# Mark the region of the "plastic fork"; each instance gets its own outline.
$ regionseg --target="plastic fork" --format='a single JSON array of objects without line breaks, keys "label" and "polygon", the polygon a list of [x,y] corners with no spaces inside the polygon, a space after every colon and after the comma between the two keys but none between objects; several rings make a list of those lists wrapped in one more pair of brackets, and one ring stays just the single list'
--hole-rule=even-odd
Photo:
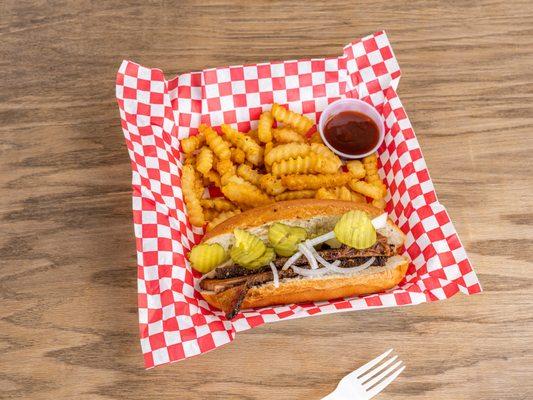
[{"label": "plastic fork", "polygon": [[321,400],[367,400],[372,398],[378,394],[397,378],[406,367],[401,365],[403,361],[399,360],[396,362],[398,355],[385,360],[392,352],[392,348],[374,359],[342,378],[335,390]]}]

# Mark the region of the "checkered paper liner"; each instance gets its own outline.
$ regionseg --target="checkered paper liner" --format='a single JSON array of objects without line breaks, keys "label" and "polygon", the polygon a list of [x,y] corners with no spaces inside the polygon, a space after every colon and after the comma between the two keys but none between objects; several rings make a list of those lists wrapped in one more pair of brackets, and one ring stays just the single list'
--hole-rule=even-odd
[{"label": "checkered paper liner", "polygon": [[[379,32],[346,45],[340,57],[266,63],[209,69],[184,74],[167,81],[161,70],[147,68],[125,60],[117,73],[116,92],[124,135],[131,160],[133,193],[133,215],[138,265],[138,300],[141,346],[147,368],[201,354],[232,341],[237,333],[269,322],[343,311],[409,305],[449,298],[458,292],[469,294],[480,292],[481,287],[445,208],[439,203],[414,131],[396,92],[400,77],[400,70],[385,32]],[[226,320],[221,312],[213,308],[202,299],[194,284],[201,275],[192,270],[184,255],[201,239],[204,230],[190,226],[184,204],[180,181],[181,159],[179,139],[195,135],[201,122],[217,128],[223,123],[231,124],[243,132],[256,127],[260,113],[276,102],[318,121],[321,112],[329,103],[343,97],[360,98],[374,105],[386,120],[385,140],[379,150],[380,175],[389,187],[386,210],[407,236],[405,251],[412,260],[406,276],[399,286],[385,293],[327,301],[269,307],[240,312],[233,321]]]}]

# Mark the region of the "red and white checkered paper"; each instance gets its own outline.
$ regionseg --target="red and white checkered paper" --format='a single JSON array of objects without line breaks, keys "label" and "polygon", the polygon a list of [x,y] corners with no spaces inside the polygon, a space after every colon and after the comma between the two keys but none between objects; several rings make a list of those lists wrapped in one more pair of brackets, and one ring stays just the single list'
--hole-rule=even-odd
[{"label": "red and white checkered paper", "polygon": [[[482,290],[445,208],[438,201],[419,144],[396,91],[400,78],[400,70],[385,33],[379,32],[347,45],[339,57],[266,63],[209,69],[184,74],[167,81],[161,70],[147,68],[125,60],[117,73],[116,94],[133,173],[133,214],[138,260],[138,297],[141,346],[147,368],[201,354],[232,341],[237,333],[269,322],[343,311],[409,305],[449,298],[458,292],[473,294]],[[379,150],[380,174],[388,185],[387,212],[407,235],[405,250],[412,260],[406,276],[399,286],[385,293],[321,302],[277,306],[243,311],[231,322],[206,303],[193,286],[200,274],[192,271],[184,255],[202,237],[203,231],[190,225],[183,200],[180,181],[181,169],[179,139],[194,135],[202,122],[218,127],[223,123],[231,124],[243,132],[256,127],[259,114],[275,101],[316,121],[327,104],[342,97],[356,97],[373,104],[382,114],[386,122],[386,137]]]}]

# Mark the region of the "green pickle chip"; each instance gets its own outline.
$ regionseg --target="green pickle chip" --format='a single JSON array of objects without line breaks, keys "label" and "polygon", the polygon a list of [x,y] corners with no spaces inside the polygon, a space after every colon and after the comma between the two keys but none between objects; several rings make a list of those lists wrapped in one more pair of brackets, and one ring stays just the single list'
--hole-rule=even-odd
[{"label": "green pickle chip", "polygon": [[269,242],[273,247],[276,254],[284,257],[288,257],[296,253],[299,243],[306,239],[307,233],[305,229],[300,227],[293,227],[280,223],[275,223],[270,226],[268,234]]},{"label": "green pickle chip", "polygon": [[209,272],[226,260],[227,256],[226,252],[220,244],[200,244],[192,248],[189,254],[189,261],[194,269],[204,274]]},{"label": "green pickle chip", "polygon": [[359,210],[355,210],[344,213],[335,226],[334,231],[336,238],[342,243],[356,249],[365,249],[371,247],[377,240],[377,233],[367,213]]},{"label": "green pickle chip", "polygon": [[262,257],[268,247],[256,236],[241,229],[234,229],[235,243],[230,252],[231,259],[236,263],[247,268],[248,265],[254,261]]}]

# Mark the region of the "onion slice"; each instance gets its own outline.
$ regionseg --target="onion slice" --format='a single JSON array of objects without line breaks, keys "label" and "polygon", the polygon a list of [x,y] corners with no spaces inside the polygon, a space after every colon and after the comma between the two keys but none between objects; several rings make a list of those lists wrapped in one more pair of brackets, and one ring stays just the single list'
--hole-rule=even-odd
[{"label": "onion slice", "polygon": [[273,283],[275,288],[278,288],[279,286],[279,274],[275,265],[273,262],[269,262],[271,263],[269,264],[273,274]]},{"label": "onion slice", "polygon": [[328,270],[324,268],[313,270],[302,268],[293,265],[292,269],[294,272],[300,275],[307,277],[319,277],[324,275],[329,272],[328,271]]},{"label": "onion slice", "polygon": [[306,257],[312,270],[314,270],[318,269],[318,264],[316,259],[308,247],[307,248],[304,244],[300,244],[299,243],[298,248],[302,254]]},{"label": "onion slice", "polygon": [[335,234],[334,231],[330,231],[330,232],[306,241],[306,245],[307,244],[311,247],[313,247],[328,240],[335,238]]},{"label": "onion slice", "polygon": [[302,254],[301,252],[297,252],[289,258],[285,263],[282,268],[282,270],[286,270],[290,267],[299,259]]},{"label": "onion slice", "polygon": [[388,213],[384,212],[386,213],[383,213],[377,217],[371,220],[372,225],[373,225],[376,230],[386,227],[387,223],[387,221]]},{"label": "onion slice", "polygon": [[349,274],[361,271],[366,269],[370,267],[374,261],[376,257],[372,257],[363,264],[358,266],[347,268],[343,268],[336,266],[330,264],[330,266],[325,266],[326,270],[327,269],[331,272],[333,272],[341,274]]},{"label": "onion slice", "polygon": [[308,247],[308,248],[319,263],[325,267],[332,266],[336,266],[340,265],[340,260],[334,261],[336,262],[331,263],[326,260],[312,247]]}]

